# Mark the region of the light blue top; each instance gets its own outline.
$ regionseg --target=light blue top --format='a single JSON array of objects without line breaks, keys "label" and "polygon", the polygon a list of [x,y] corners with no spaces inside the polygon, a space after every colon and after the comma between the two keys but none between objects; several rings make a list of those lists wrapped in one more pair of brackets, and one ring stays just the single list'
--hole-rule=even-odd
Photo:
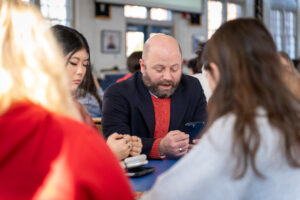
[{"label": "light blue top", "polygon": [[[85,97],[81,97],[77,99],[85,108],[91,117],[94,118],[100,117],[102,116],[102,112],[101,111],[100,106],[97,100],[92,94],[88,93]],[[103,95],[104,93],[102,89],[100,87],[97,91],[98,94],[102,101],[103,98]]]}]

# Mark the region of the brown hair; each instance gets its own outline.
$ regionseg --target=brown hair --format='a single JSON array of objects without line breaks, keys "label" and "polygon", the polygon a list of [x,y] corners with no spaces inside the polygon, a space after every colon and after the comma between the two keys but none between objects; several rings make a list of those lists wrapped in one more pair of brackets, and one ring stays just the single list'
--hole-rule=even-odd
[{"label": "brown hair", "polygon": [[283,65],[285,66],[282,67],[286,67],[287,70],[293,71],[295,70],[295,66],[293,62],[287,53],[283,51],[280,51],[279,54],[288,64],[288,66]]},{"label": "brown hair", "polygon": [[[293,62],[287,53],[283,51],[280,51],[279,54],[280,58],[285,60],[288,64],[282,63],[282,66],[284,70],[282,76],[285,83],[292,93],[298,97],[299,99],[300,97],[300,75],[298,71],[297,71]],[[280,61],[282,62],[282,60]]]},{"label": "brown hair", "polygon": [[140,71],[140,66],[139,61],[142,57],[142,51],[136,51],[131,54],[130,55],[127,59],[127,68],[130,73],[134,73],[135,72]]},{"label": "brown hair", "polygon": [[282,137],[282,151],[286,157],[288,164],[294,167],[299,167],[300,147],[300,139],[299,132],[300,128],[299,101],[287,88],[281,76],[282,69],[281,65],[274,41],[269,33],[262,23],[254,19],[238,19],[226,23],[221,26],[212,37],[205,47],[203,58],[203,62],[206,63],[205,68],[211,74],[209,63],[213,62],[217,65],[220,72],[220,78],[215,90],[210,100],[210,104],[208,108],[209,115],[208,124],[206,130],[210,127],[215,120],[229,113],[235,114],[236,118],[233,129],[233,141],[232,152],[237,161],[234,173],[234,178],[242,178],[246,172],[249,161],[256,175],[264,177],[258,170],[255,161],[255,157],[260,144],[260,136],[256,122],[256,108],[260,107],[264,109],[270,125],[278,129]]}]

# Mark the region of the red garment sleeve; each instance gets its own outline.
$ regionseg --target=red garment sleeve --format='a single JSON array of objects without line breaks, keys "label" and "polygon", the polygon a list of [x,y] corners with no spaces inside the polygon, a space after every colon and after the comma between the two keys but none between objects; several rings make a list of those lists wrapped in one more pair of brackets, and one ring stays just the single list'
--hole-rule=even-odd
[{"label": "red garment sleeve", "polygon": [[[112,199],[132,200],[134,199],[131,187],[123,169],[121,167],[119,162],[115,156],[108,147],[103,139],[99,135],[93,134],[88,134],[88,139],[87,143],[90,148],[83,148],[77,147],[78,152],[71,155],[74,155],[73,160],[77,159],[76,163],[78,167],[76,170],[79,175],[78,180],[82,181],[78,183],[84,188],[90,188],[90,192],[94,199],[105,199],[109,200]],[[80,154],[84,162],[80,162],[77,158],[76,154]],[[75,199],[83,199],[80,195]],[[84,146],[80,140],[80,147]]]},{"label": "red garment sleeve", "polygon": [[151,149],[149,156],[150,158],[159,159],[161,158],[161,155],[159,149],[159,145],[162,138],[157,138],[154,142]]}]

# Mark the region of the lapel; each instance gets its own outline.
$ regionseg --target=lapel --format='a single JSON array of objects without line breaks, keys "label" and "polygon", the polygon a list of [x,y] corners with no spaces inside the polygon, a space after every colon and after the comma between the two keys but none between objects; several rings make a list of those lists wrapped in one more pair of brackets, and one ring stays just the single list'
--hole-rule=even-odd
[{"label": "lapel", "polygon": [[[170,122],[169,131],[172,130],[177,130],[180,126],[181,125],[187,109],[187,105],[188,106],[185,100],[187,98],[184,93],[184,88],[180,80],[180,83],[172,96],[171,101],[170,118]],[[184,76],[183,74],[182,76]]]},{"label": "lapel", "polygon": [[143,117],[146,124],[151,137],[154,137],[155,122],[155,118],[154,109],[150,94],[147,89],[142,80],[142,75],[140,72],[137,74],[137,78],[138,100],[137,104],[140,112]]}]

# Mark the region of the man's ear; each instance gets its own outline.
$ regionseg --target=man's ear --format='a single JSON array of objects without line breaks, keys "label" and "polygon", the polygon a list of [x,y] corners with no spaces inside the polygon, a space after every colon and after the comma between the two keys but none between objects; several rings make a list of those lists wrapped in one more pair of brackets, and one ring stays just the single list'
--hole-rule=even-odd
[{"label": "man's ear", "polygon": [[144,60],[142,59],[140,59],[139,62],[141,70],[141,73],[144,73],[145,69]]}]

